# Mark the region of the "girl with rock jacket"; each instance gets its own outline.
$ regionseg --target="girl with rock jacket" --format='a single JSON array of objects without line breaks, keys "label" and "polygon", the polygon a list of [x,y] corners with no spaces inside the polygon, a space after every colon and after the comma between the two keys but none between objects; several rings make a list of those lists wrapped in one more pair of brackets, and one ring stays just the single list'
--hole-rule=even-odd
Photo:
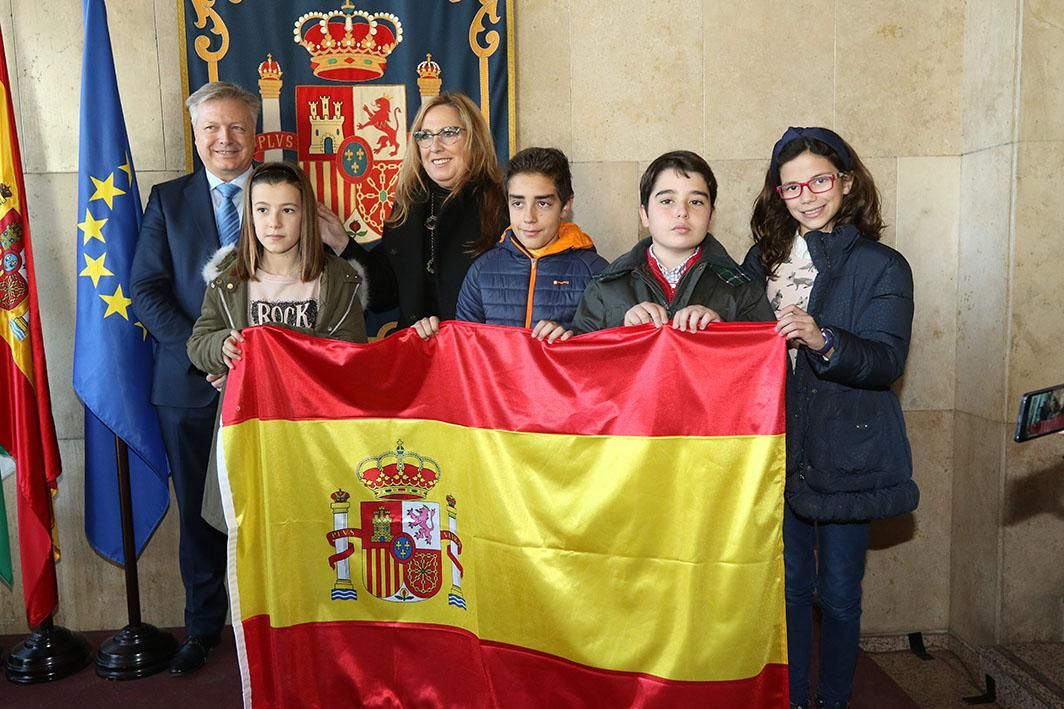
[{"label": "girl with rock jacket", "polygon": [[367,340],[360,295],[363,277],[348,263],[324,250],[320,236],[314,196],[307,175],[296,165],[276,162],[260,165],[251,173],[244,203],[245,217],[237,245],[221,247],[202,270],[207,286],[201,312],[186,346],[191,362],[209,375],[226,374],[242,356],[242,330],[251,325],[276,324],[320,337],[363,343]]},{"label": "girl with rock jacket", "polygon": [[822,610],[818,695],[815,706],[846,707],[851,693],[860,630],[861,588],[871,520],[905,514],[916,508],[919,496],[912,474],[911,454],[899,401],[889,387],[902,375],[909,345],[913,312],[913,288],[910,267],[901,254],[878,242],[883,227],[876,188],[870,173],[850,146],[834,132],[823,128],[789,128],[775,146],[763,188],[756,200],[751,223],[755,244],[743,262],[746,272],[763,284],[778,319],[777,332],[788,340],[792,369],[787,395],[787,476],[783,527],[791,707],[810,707],[810,662],[813,602],[816,597]]}]

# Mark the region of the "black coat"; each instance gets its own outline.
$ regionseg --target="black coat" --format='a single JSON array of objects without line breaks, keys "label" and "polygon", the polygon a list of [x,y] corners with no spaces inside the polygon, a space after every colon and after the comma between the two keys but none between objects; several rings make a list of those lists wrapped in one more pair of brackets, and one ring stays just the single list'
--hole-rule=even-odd
[{"label": "black coat", "polygon": [[[443,205],[445,194],[436,195],[436,251],[433,275],[427,272],[426,265],[430,258],[429,232],[424,225],[432,210],[429,197],[413,205],[401,225],[386,225],[379,245],[373,249],[366,249],[352,241],[343,254],[344,258],[357,260],[365,269],[369,283],[370,300],[368,307],[376,311],[384,311],[398,306],[400,313],[398,328],[408,327],[423,317],[435,315],[442,320],[453,320],[459,292],[468,269],[478,254],[472,251],[473,245],[481,240],[480,189],[497,189],[493,186],[477,187],[468,185]],[[504,215],[499,214],[492,236],[500,235],[505,225]]]},{"label": "black coat", "polygon": [[693,304],[702,305],[715,311],[726,321],[771,321],[775,319],[762,285],[743,272],[719,242],[710,233],[703,242],[703,251],[698,261],[691,266],[678,283],[673,300],[668,302],[661,286],[651,273],[647,261],[647,252],[652,241],[649,237],[642,240],[630,251],[617,259],[592,279],[580,302],[571,328],[578,334],[624,325],[625,312],[640,302],[653,302],[665,307],[670,318],[680,309]]},{"label": "black coat", "polygon": [[[808,311],[820,327],[833,330],[836,348],[828,361],[805,348],[799,349],[793,375],[788,378],[787,407],[787,500],[795,512],[809,519],[838,522],[885,518],[913,511],[919,502],[919,491],[912,478],[912,458],[900,404],[890,386],[902,375],[908,351],[913,313],[913,285],[910,267],[900,252],[860,236],[855,226],[842,225],[829,234],[814,231],[804,235],[818,275],[811,290]],[[759,259],[759,249],[755,246],[747,255],[742,267],[762,284],[766,280]]]}]

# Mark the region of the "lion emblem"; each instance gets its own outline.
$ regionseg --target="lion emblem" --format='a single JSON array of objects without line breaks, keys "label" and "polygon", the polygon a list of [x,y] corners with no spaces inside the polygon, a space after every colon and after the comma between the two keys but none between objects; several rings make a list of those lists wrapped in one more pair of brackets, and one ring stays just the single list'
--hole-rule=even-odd
[{"label": "lion emblem", "polygon": [[357,125],[359,131],[371,126],[382,133],[375,148],[376,152],[382,152],[387,148],[391,147],[391,156],[397,156],[400,146],[398,139],[398,132],[400,124],[399,117],[401,111],[399,107],[392,108],[389,97],[382,96],[375,99],[373,110],[367,105],[363,105],[363,110],[368,116],[366,121]]},{"label": "lion emblem", "polygon": [[428,507],[424,505],[416,509],[408,510],[407,514],[408,520],[408,524],[417,529],[413,535],[415,540],[420,539],[427,543],[431,543],[432,539],[432,531],[434,530],[435,510]]}]

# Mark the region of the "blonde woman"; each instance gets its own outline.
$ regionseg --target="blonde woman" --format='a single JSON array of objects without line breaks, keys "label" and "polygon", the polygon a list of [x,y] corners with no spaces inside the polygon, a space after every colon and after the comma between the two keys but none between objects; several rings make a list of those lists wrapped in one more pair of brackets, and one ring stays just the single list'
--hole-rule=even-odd
[{"label": "blonde woman", "polygon": [[347,241],[342,255],[361,264],[369,280],[370,308],[377,310],[399,307],[398,327],[406,327],[424,319],[453,320],[457,298],[467,270],[476,257],[493,246],[506,226],[506,210],[499,169],[489,128],[476,103],[461,93],[444,93],[425,102],[413,121],[411,136],[415,148],[407,151],[400,169],[395,206],[385,226],[380,246],[368,251],[342,234],[343,227],[333,215],[323,215],[323,236],[331,246]]}]

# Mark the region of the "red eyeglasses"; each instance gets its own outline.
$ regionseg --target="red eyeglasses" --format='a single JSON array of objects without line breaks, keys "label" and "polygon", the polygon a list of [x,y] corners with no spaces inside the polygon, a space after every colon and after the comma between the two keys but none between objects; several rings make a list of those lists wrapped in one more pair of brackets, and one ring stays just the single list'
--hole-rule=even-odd
[{"label": "red eyeglasses", "polygon": [[817,194],[826,192],[831,190],[834,186],[836,179],[843,176],[842,172],[836,173],[826,173],[812,177],[809,181],[803,182],[789,182],[776,187],[776,191],[782,199],[787,200],[798,198],[802,193],[803,188],[808,188],[811,193]]}]

